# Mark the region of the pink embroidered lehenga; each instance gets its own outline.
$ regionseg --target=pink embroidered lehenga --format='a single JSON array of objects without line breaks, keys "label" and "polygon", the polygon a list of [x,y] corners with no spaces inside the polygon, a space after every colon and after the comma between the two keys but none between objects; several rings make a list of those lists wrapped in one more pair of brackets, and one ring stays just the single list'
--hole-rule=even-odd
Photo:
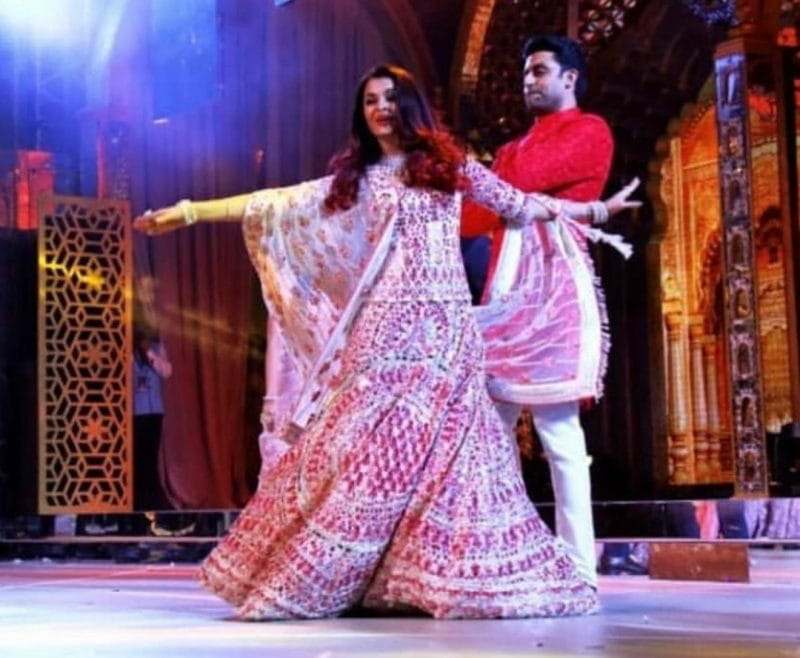
[{"label": "pink embroidered lehenga", "polygon": [[[229,532],[203,564],[200,577],[205,586],[235,606],[240,617],[254,620],[334,616],[357,604],[384,609],[415,607],[442,619],[547,616],[592,613],[598,604],[593,588],[581,579],[562,542],[552,536],[530,503],[520,475],[515,446],[505,434],[487,390],[483,340],[472,312],[458,241],[461,196],[405,187],[397,176],[397,162],[370,166],[360,186],[359,203],[349,211],[326,217],[320,210],[330,179],[255,194],[244,217],[246,243],[261,280],[265,300],[287,346],[285,386],[273,408],[273,430],[282,436],[295,435],[293,445],[262,475],[258,489]],[[524,221],[534,198],[512,189],[475,162],[466,165],[474,199],[507,217]]]}]

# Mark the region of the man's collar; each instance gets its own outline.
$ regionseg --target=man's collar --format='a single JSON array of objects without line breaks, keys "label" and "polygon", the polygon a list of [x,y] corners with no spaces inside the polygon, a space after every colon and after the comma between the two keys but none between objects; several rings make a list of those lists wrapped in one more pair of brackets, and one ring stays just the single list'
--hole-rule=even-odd
[{"label": "man's collar", "polygon": [[578,107],[568,109],[550,113],[536,117],[531,127],[532,131],[535,127],[539,130],[579,116],[583,111]]}]

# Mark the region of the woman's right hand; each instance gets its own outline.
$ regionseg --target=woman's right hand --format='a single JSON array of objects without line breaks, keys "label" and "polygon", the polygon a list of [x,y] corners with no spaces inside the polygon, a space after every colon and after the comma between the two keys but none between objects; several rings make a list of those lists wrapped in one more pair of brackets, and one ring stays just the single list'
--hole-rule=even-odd
[{"label": "woman's right hand", "polygon": [[133,224],[134,228],[147,234],[152,236],[172,231],[187,226],[183,210],[176,205],[158,209],[154,211],[150,210],[135,218]]}]

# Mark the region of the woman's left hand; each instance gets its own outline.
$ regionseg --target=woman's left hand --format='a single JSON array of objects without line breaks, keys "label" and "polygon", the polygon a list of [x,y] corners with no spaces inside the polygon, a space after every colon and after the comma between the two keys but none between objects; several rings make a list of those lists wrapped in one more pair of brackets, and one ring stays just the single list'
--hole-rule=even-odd
[{"label": "woman's left hand", "polygon": [[605,200],[604,203],[608,210],[609,216],[615,215],[625,210],[638,208],[642,206],[642,201],[633,200],[629,200],[630,195],[637,189],[640,183],[640,179],[636,177],[612,196]]},{"label": "woman's left hand", "polygon": [[140,216],[134,219],[133,224],[134,228],[151,236],[158,235],[184,227],[187,225],[182,209],[178,205],[174,205],[153,211],[149,210]]}]

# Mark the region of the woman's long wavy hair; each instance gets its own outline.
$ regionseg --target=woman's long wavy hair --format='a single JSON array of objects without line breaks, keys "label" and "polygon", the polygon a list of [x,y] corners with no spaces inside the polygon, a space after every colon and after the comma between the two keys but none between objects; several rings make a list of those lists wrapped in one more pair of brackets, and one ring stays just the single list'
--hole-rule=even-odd
[{"label": "woman's long wavy hair", "polygon": [[350,138],[347,147],[333,157],[330,163],[330,169],[334,176],[324,204],[328,211],[345,210],[356,204],[360,179],[368,165],[376,163],[382,156],[380,145],[368,128],[364,113],[364,94],[368,80],[389,78],[394,82],[396,108],[395,125],[401,148],[407,155],[403,179],[408,186],[429,188],[450,193],[468,188],[469,182],[462,171],[465,155],[449,133],[441,127],[410,72],[398,66],[380,65],[368,71],[361,80],[356,91]]}]

